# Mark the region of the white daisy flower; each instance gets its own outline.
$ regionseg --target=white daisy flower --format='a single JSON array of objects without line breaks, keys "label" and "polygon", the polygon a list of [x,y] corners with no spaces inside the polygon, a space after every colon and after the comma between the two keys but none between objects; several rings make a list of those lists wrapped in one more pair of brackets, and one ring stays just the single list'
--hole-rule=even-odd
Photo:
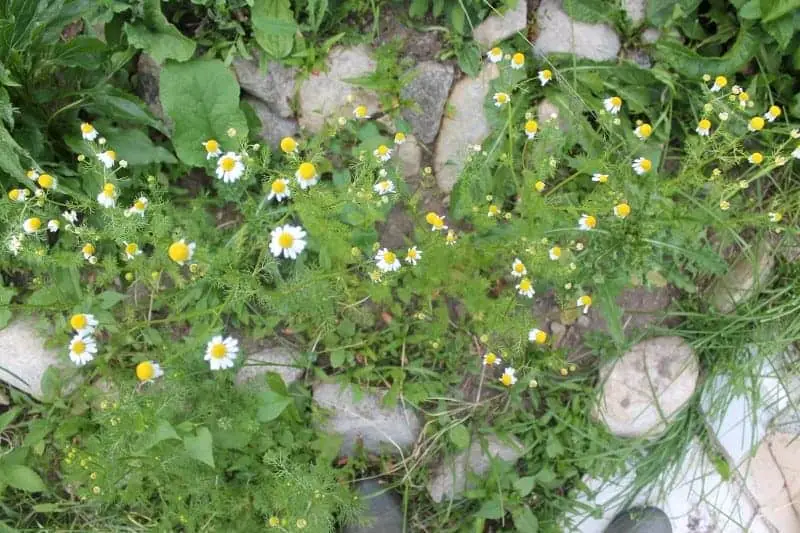
[{"label": "white daisy flower", "polygon": [[764,155],[759,152],[754,152],[748,157],[748,161],[752,164],[753,164],[757,165],[762,163],[764,159]]},{"label": "white daisy flower", "polygon": [[373,151],[373,155],[378,159],[383,162],[390,160],[392,155],[392,150],[385,145],[381,145]]},{"label": "white daisy flower", "polygon": [[135,214],[137,214],[143,217],[149,203],[149,201],[146,197],[142,196],[135,200],[132,206],[126,210],[125,214],[128,216]]},{"label": "white daisy flower", "polygon": [[353,114],[356,119],[365,119],[369,118],[368,111],[367,107],[363,105],[359,105],[354,109]]},{"label": "white daisy flower", "polygon": [[625,203],[621,203],[616,205],[613,209],[614,214],[619,218],[623,219],[627,217],[631,212],[631,208],[629,204]]},{"label": "white daisy flower", "polygon": [[289,187],[289,180],[282,178],[276,178],[271,184],[270,188],[270,192],[267,198],[269,200],[275,199],[280,202],[287,198],[291,197],[291,191]]},{"label": "white daisy flower", "polygon": [[527,274],[527,270],[523,262],[519,258],[515,258],[512,264],[511,273],[512,276],[521,278]]},{"label": "white daisy flower", "polygon": [[800,139],[800,129],[792,129],[790,132],[790,137],[793,139]]},{"label": "white daisy flower", "polygon": [[57,232],[60,228],[60,223],[59,221],[55,219],[50,219],[52,220],[49,220],[47,225],[48,229],[49,232],[53,233]]},{"label": "white daisy flower", "polygon": [[535,292],[533,288],[532,283],[529,278],[522,278],[519,283],[515,286],[519,294],[526,297],[531,298],[534,296]]},{"label": "white daisy flower", "polygon": [[600,173],[594,173],[591,178],[593,182],[602,183],[607,183],[609,178],[609,175]]},{"label": "white daisy flower", "polygon": [[597,219],[593,215],[582,214],[579,220],[579,229],[583,231],[589,231],[595,229],[597,224]]},{"label": "white daisy flower", "polygon": [[298,148],[298,142],[292,137],[288,136],[283,138],[280,142],[280,147],[283,152],[287,154],[296,153]]},{"label": "white daisy flower", "polygon": [[80,126],[81,133],[84,140],[89,141],[93,141],[98,137],[99,133],[93,126],[92,124],[86,122],[82,122]]},{"label": "white daisy flower", "polygon": [[395,191],[395,187],[394,183],[390,180],[382,180],[374,185],[373,188],[374,191],[381,196],[396,192]]},{"label": "white daisy flower", "polygon": [[216,171],[217,178],[222,180],[225,183],[232,183],[238,181],[243,175],[245,170],[245,166],[241,159],[241,156],[233,152],[228,152],[219,158]]},{"label": "white daisy flower", "polygon": [[77,223],[78,216],[76,212],[76,211],[73,210],[63,211],[62,216],[65,220],[73,225]]},{"label": "white daisy flower", "polygon": [[502,375],[499,379],[504,386],[510,387],[517,383],[517,379],[515,375],[515,369],[508,366],[504,371]]},{"label": "white daisy flower", "polygon": [[405,133],[401,132],[397,132],[394,137],[394,144],[397,146],[401,145],[405,143],[407,139]]},{"label": "white daisy flower", "polygon": [[418,250],[416,246],[412,246],[407,250],[407,254],[405,260],[409,264],[416,266],[418,262],[422,257],[422,251]]},{"label": "white daisy flower", "polygon": [[642,175],[648,172],[652,169],[652,163],[650,160],[643,157],[639,157],[633,161],[631,166],[638,175]]},{"label": "white daisy flower", "polygon": [[543,69],[538,72],[537,76],[540,82],[541,86],[544,86],[552,80],[552,72],[548,69]]},{"label": "white daisy flower", "polygon": [[71,328],[76,331],[76,335],[87,335],[93,333],[99,323],[93,314],[79,313],[71,316],[69,322]]},{"label": "white daisy flower", "polygon": [[238,355],[239,349],[237,340],[229,336],[223,339],[223,336],[216,336],[211,339],[207,345],[206,352],[204,360],[209,361],[210,369],[214,371],[222,369],[230,368],[234,366],[234,361]]},{"label": "white daisy flower", "polygon": [[41,228],[42,222],[38,217],[32,217],[27,219],[23,223],[23,229],[26,233],[30,234],[38,232]]},{"label": "white daisy flower", "polygon": [[623,103],[622,99],[618,96],[609,97],[604,99],[603,103],[605,110],[613,115],[617,114],[620,110]]},{"label": "white daisy flower", "polygon": [[494,105],[497,107],[501,107],[504,105],[509,104],[511,100],[509,95],[504,92],[498,92],[493,95]]},{"label": "white daisy flower", "polygon": [[108,150],[97,154],[97,157],[104,166],[108,169],[112,168],[116,160],[116,152],[112,150]]},{"label": "white daisy flower", "polygon": [[762,116],[770,122],[772,122],[778,118],[782,113],[782,111],[780,107],[773,105],[768,109],[768,111]]},{"label": "white daisy flower", "polygon": [[115,185],[111,183],[106,183],[101,191],[97,196],[97,200],[99,204],[105,208],[111,208],[115,207],[116,203],[116,199],[118,195]]},{"label": "white daisy flower", "polygon": [[39,177],[39,173],[34,169],[29,169],[26,173],[26,177],[32,181],[36,181]]},{"label": "white daisy flower", "polygon": [[562,254],[562,249],[558,246],[553,246],[548,252],[549,258],[554,261],[559,260]]},{"label": "white daisy flower", "polygon": [[765,124],[765,119],[759,116],[755,116],[757,117],[752,117],[748,123],[748,131],[755,132],[760,131],[764,128]]},{"label": "white daisy flower", "polygon": [[375,257],[376,265],[381,271],[386,272],[395,271],[400,270],[401,264],[395,253],[384,248],[379,250]]},{"label": "white daisy flower", "polygon": [[645,140],[649,138],[652,134],[652,125],[644,123],[637,126],[634,131],[634,135],[641,140]]},{"label": "white daisy flower", "polygon": [[696,132],[701,136],[709,136],[710,134],[711,122],[707,119],[703,119],[698,122],[698,127],[697,125]]},{"label": "white daisy flower", "polygon": [[207,153],[205,158],[208,160],[219,157],[222,153],[221,148],[218,142],[214,139],[210,139],[202,143]]},{"label": "white daisy flower", "polygon": [[769,212],[768,215],[769,220],[774,223],[778,223],[782,220],[783,216],[781,213],[777,212]]},{"label": "white daisy flower", "polygon": [[13,189],[9,191],[8,196],[9,199],[14,202],[22,203],[26,201],[29,195],[29,189]]},{"label": "white daisy flower", "polygon": [[493,352],[489,352],[483,356],[483,366],[499,366],[502,362],[502,358],[498,356]]},{"label": "white daisy flower", "polygon": [[490,62],[495,63],[500,62],[503,58],[503,53],[502,49],[498,47],[495,47],[488,51],[486,55]]},{"label": "white daisy flower", "polygon": [[138,380],[143,383],[148,383],[164,375],[164,373],[160,365],[154,361],[142,361],[135,367],[135,373]]},{"label": "white daisy flower", "polygon": [[527,120],[524,126],[526,137],[530,140],[534,139],[538,131],[538,123],[534,120]]},{"label": "white daisy flower", "polygon": [[525,61],[525,57],[523,53],[518,52],[513,54],[511,58],[510,65],[512,69],[516,70],[523,69]]},{"label": "white daisy flower", "polygon": [[584,314],[588,313],[589,308],[592,304],[592,300],[591,296],[587,295],[583,295],[577,299],[577,307],[583,307],[583,312]]},{"label": "white daisy flower", "polygon": [[49,174],[44,173],[39,175],[36,181],[42,189],[47,190],[55,190],[57,187],[57,180],[53,176]]},{"label": "white daisy flower", "polygon": [[727,85],[727,78],[723,76],[717,76],[715,79],[714,83],[710,90],[712,91],[710,92],[717,92],[719,91]]},{"label": "white daisy flower", "polygon": [[77,366],[83,366],[93,360],[95,355],[97,352],[97,347],[95,339],[90,335],[83,335],[79,333],[74,336],[70,342],[69,349],[69,356],[72,362]]},{"label": "white daisy flower", "polygon": [[168,255],[171,260],[182,266],[187,262],[191,260],[196,248],[195,242],[187,243],[185,239],[180,239],[180,240],[172,243],[168,250]]},{"label": "white daisy flower", "polygon": [[800,159],[800,145],[799,145],[792,151],[791,155],[796,159]]},{"label": "white daisy flower", "polygon": [[314,185],[318,182],[319,178],[316,167],[311,162],[302,162],[299,166],[295,174],[295,176],[301,189],[305,190]]},{"label": "white daisy flower", "polygon": [[90,260],[94,255],[96,251],[96,249],[94,245],[90,243],[85,243],[82,248],[81,251],[83,255],[86,260]]},{"label": "white daisy flower", "polygon": [[537,328],[532,328],[529,332],[528,338],[530,342],[533,342],[537,344],[546,344],[548,337],[547,333]]},{"label": "white daisy flower", "polygon": [[124,242],[124,252],[125,258],[128,262],[136,258],[135,257],[142,254],[141,250],[136,243],[132,243]]},{"label": "white daisy flower", "polygon": [[287,224],[283,226],[275,228],[271,233],[270,251],[276,257],[284,256],[285,258],[294,259],[303,251],[306,246],[306,232],[299,226],[295,226]]},{"label": "white daisy flower", "polygon": [[426,213],[425,221],[432,226],[432,231],[437,231],[444,230],[448,229],[448,226],[444,225],[445,216],[440,216],[433,212]]}]

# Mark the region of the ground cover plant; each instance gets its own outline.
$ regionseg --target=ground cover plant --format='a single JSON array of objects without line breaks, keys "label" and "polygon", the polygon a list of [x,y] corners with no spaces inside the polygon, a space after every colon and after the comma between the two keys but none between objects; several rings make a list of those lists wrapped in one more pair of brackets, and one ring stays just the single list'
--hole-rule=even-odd
[{"label": "ground cover plant", "polygon": [[[699,392],[662,437],[654,441],[619,439],[595,420],[599,365],[619,356],[645,335],[629,327],[617,299],[628,288],[674,288],[673,330],[697,347],[704,377],[733,371],[742,385],[767,356],[742,357],[746,345],[781,348],[799,337],[797,264],[782,258],[767,292],[726,315],[710,304],[709,289],[738,253],[767,242],[779,253],[797,246],[799,136],[790,8],[749,2],[677,3],[648,13],[652,21],[696,41],[691,49],[668,35],[654,45],[655,68],[537,57],[522,34],[490,50],[478,49],[467,28],[494,11],[484,3],[439,1],[404,4],[410,20],[446,20],[457,62],[466,72],[497,68],[481,108],[492,131],[480,145],[470,146],[447,207],[431,208],[432,171],[428,168],[405,178],[398,153],[413,134],[396,96],[403,84],[392,43],[377,51],[379,75],[358,82],[381,91],[382,112],[373,113],[356,96],[316,133],[306,131],[271,146],[258,136],[261,126],[240,98],[240,88],[228,65],[237,56],[264,55],[314,74],[335,42],[359,42],[356,19],[396,7],[392,2],[76,2],[10,0],[0,3],[0,126],[2,325],[30,316],[65,364],[44,373],[42,402],[11,389],[11,406],[0,408],[0,484],[4,526],[12,530],[330,531],[363,520],[365,506],[352,487],[353,480],[378,476],[404,496],[405,531],[563,531],[566,513],[579,509],[585,476],[608,477],[641,457],[636,490],[679,462],[690,439],[707,437],[699,412]],[[360,450],[341,458],[342,439],[321,426],[330,413],[312,401],[312,384],[325,380],[362,391],[385,388],[384,406],[411,406],[423,416],[423,430],[411,450],[398,455]],[[438,459],[492,438],[520,447],[518,464],[497,463],[460,498],[433,503],[424,490]],[[236,377],[247,356],[271,342],[296,348],[305,377],[291,384],[269,371],[246,387]],[[162,65],[158,92],[164,120],[154,116],[132,92],[130,66],[143,51]],[[599,317],[603,324],[587,335],[588,351],[555,339],[544,320],[547,311],[565,325]],[[568,1],[564,8],[575,18],[627,26],[617,3]],[[399,210],[412,222],[401,246],[387,246],[383,223]],[[572,112],[554,118],[536,113],[543,96]],[[764,33],[786,53],[767,60],[767,46],[744,46]]]}]

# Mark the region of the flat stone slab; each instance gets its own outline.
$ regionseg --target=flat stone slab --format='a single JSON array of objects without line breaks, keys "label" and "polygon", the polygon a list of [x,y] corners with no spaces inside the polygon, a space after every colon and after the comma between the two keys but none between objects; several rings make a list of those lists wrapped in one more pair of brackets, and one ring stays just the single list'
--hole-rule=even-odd
[{"label": "flat stone slab", "polygon": [[343,528],[343,533],[403,533],[403,523],[404,519],[402,507],[402,501],[398,494],[394,493],[385,486],[374,480],[366,480],[358,483],[357,488],[361,499],[366,505],[367,509],[363,516],[368,521],[363,525],[350,525]]},{"label": "flat stone slab", "polygon": [[244,91],[266,103],[275,114],[282,118],[288,118],[293,116],[293,111],[291,105],[296,87],[296,68],[283,66],[279,61],[269,61],[266,65],[266,71],[261,70],[258,59],[249,59],[237,58],[232,65],[239,84]]},{"label": "flat stone slab", "polygon": [[461,452],[454,457],[448,459],[446,458],[434,467],[427,485],[428,492],[432,500],[438,503],[446,499],[456,498],[469,488],[468,475],[469,471],[478,476],[485,474],[490,468],[492,459],[497,459],[508,462],[515,462],[521,455],[523,451],[523,445],[517,441],[510,444],[504,442],[492,435],[486,438],[485,449],[478,438],[475,438],[468,449]]},{"label": "flat stone slab", "polygon": [[19,319],[12,322],[6,327],[0,331],[0,379],[9,385],[17,388],[38,400],[43,399],[43,393],[41,387],[41,380],[44,374],[51,366],[59,368],[68,368],[68,351],[66,345],[62,356],[54,350],[46,348],[44,340],[35,327],[34,321],[29,319]]},{"label": "flat stone slab", "polygon": [[303,378],[304,371],[300,354],[294,350],[284,346],[278,345],[261,350],[248,356],[244,365],[238,371],[235,378],[236,385],[244,385],[252,382],[268,372],[273,372],[279,374],[287,386]]},{"label": "flat stone slab", "polygon": [[383,400],[386,390],[364,391],[359,398],[354,397],[354,391],[352,386],[343,389],[340,385],[319,383],[313,386],[312,394],[314,402],[320,406],[331,411],[330,416],[319,428],[324,431],[340,435],[343,439],[341,454],[351,456],[361,443],[368,452],[379,453],[383,450],[396,454],[404,453],[413,447],[422,429],[422,423],[417,414],[409,407],[403,407],[400,403],[393,409],[384,407]]},{"label": "flat stone slab", "polygon": [[763,440],[755,455],[749,463],[747,471],[742,473],[746,486],[758,504],[764,519],[780,532],[800,532],[800,441],[797,436],[783,433],[772,433]]},{"label": "flat stone slab", "polygon": [[765,241],[757,244],[736,260],[727,273],[713,284],[710,290],[710,302],[714,308],[723,313],[730,313],[741,303],[756,295],[764,287],[772,272],[775,262],[774,255],[770,245]]},{"label": "flat stone slab", "polygon": [[473,37],[476,42],[483,47],[488,49],[494,44],[512,36],[521,31],[525,31],[527,24],[527,0],[516,0],[516,5],[511,9],[501,14],[493,14],[488,17],[473,29]]},{"label": "flat stone slab", "polygon": [[570,53],[583,58],[598,61],[614,60],[617,56],[621,46],[619,37],[611,26],[604,24],[592,24],[574,21],[564,12],[561,6],[561,0],[542,0],[537,11],[536,18],[539,33],[534,42],[534,52],[543,55],[554,53]]},{"label": "flat stone slab", "polygon": [[454,79],[454,74],[452,66],[434,61],[426,61],[418,64],[413,73],[413,77],[410,82],[401,88],[401,99],[412,102],[411,106],[402,110],[402,117],[410,123],[413,133],[425,144],[429,144],[434,141],[439,130],[444,107]]},{"label": "flat stone slab", "polygon": [[284,118],[274,112],[270,106],[258,99],[246,95],[242,100],[246,102],[251,106],[261,122],[260,136],[270,147],[277,148],[284,137],[293,136],[299,131],[298,124],[293,118]]}]

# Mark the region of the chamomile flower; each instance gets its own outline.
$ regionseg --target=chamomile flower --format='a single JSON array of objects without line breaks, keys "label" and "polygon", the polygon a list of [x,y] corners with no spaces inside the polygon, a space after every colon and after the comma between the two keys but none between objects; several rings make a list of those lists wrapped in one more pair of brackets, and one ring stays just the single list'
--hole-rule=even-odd
[{"label": "chamomile flower", "polygon": [[138,363],[135,369],[135,374],[138,380],[143,383],[151,382],[159,377],[163,376],[164,372],[159,364],[153,361],[143,361]]},{"label": "chamomile flower", "polygon": [[373,185],[373,189],[378,195],[383,196],[395,192],[395,187],[394,183],[390,180],[383,180]]},{"label": "chamomile flower", "polygon": [[118,195],[117,189],[113,183],[108,182],[104,184],[102,191],[97,195],[97,200],[99,204],[105,208],[111,208],[115,207],[116,203],[116,199]]},{"label": "chamomile flower", "polygon": [[416,246],[411,246],[413,247],[408,248],[406,256],[405,261],[410,264],[416,266],[418,262],[422,257],[422,251],[418,250]]},{"label": "chamomile flower", "polygon": [[555,261],[559,260],[562,254],[562,249],[558,246],[554,246],[549,249],[548,254],[550,259],[554,261]]},{"label": "chamomile flower", "polygon": [[57,187],[57,180],[53,176],[49,174],[43,173],[37,177],[37,182],[42,189],[49,190],[55,190]]},{"label": "chamomile flower", "polygon": [[534,189],[539,193],[543,192],[546,187],[546,183],[540,180],[534,184]]},{"label": "chamomile flower", "polygon": [[579,229],[583,231],[589,231],[595,229],[597,225],[597,218],[591,215],[583,214],[582,215],[579,220]]},{"label": "chamomile flower", "polygon": [[525,61],[525,57],[523,53],[516,52],[518,53],[513,54],[511,58],[510,65],[512,69],[516,70],[523,69]]},{"label": "chamomile flower", "polygon": [[488,209],[487,216],[491,218],[497,217],[501,215],[501,209],[495,204],[491,204]]},{"label": "chamomile flower", "polygon": [[498,356],[493,352],[487,352],[483,357],[483,365],[488,367],[500,365],[502,362],[502,358]]},{"label": "chamomile flower", "polygon": [[722,200],[719,202],[719,206],[721,210],[726,211],[730,209],[730,202],[726,200]]},{"label": "chamomile flower", "polygon": [[537,328],[532,328],[529,332],[528,338],[530,342],[533,342],[537,344],[546,344],[548,337],[547,333]]},{"label": "chamomile flower", "polygon": [[206,141],[201,143],[206,151],[206,160],[217,158],[222,154],[222,150],[218,141],[214,139],[209,139]]},{"label": "chamomile flower", "polygon": [[400,261],[395,253],[385,248],[379,250],[375,257],[376,265],[381,271],[385,272],[396,271],[400,269],[401,265]]},{"label": "chamomile flower", "polygon": [[790,131],[790,137],[793,139],[800,139],[800,129],[795,128]]},{"label": "chamomile flower", "polygon": [[404,132],[397,132],[394,137],[394,144],[398,146],[403,144],[406,142],[407,138]]},{"label": "chamomile flower", "polygon": [[696,132],[701,136],[710,136],[711,121],[707,119],[703,119],[698,122],[698,127],[697,125]]},{"label": "chamomile flower", "polygon": [[533,297],[535,293],[531,280],[528,278],[522,278],[518,284],[515,287],[520,295],[525,296],[529,298]]},{"label": "chamomile flower", "polygon": [[747,107],[749,100],[749,95],[747,92],[743,91],[737,95],[738,102],[741,109],[745,109]]},{"label": "chamomile flower", "polygon": [[576,304],[578,308],[583,307],[583,313],[586,314],[592,304],[592,300],[591,296],[587,295],[583,295],[578,298]]},{"label": "chamomile flower", "polygon": [[367,113],[368,113],[367,107],[363,105],[359,105],[353,110],[353,114],[356,119],[365,119],[369,118]]},{"label": "chamomile flower", "polygon": [[548,69],[545,69],[538,71],[537,76],[540,82],[541,86],[544,86],[552,80],[552,72]]},{"label": "chamomile flower", "polygon": [[503,53],[502,49],[498,47],[495,47],[488,51],[486,55],[490,62],[495,63],[500,62],[503,58]]},{"label": "chamomile flower", "polygon": [[511,100],[509,95],[504,92],[497,92],[493,95],[494,105],[497,107],[501,107],[506,104],[509,104]]},{"label": "chamomile flower", "polygon": [[69,346],[69,356],[72,362],[77,366],[83,366],[93,360],[95,355],[97,352],[97,347],[95,339],[90,335],[85,335],[77,334],[71,339]]},{"label": "chamomile flower", "polygon": [[207,344],[204,360],[208,361],[212,371],[230,368],[234,366],[234,361],[238,355],[239,349],[237,340],[229,336],[223,339],[223,336],[214,336]]},{"label": "chamomile flower", "polygon": [[311,162],[302,162],[299,166],[295,174],[295,176],[301,189],[305,190],[314,185],[318,182],[319,178],[316,167]]},{"label": "chamomile flower", "polygon": [[799,145],[792,151],[791,155],[796,159],[800,159],[800,145]]},{"label": "chamomile flower", "polygon": [[307,233],[299,226],[295,226],[288,224],[275,228],[271,233],[270,251],[276,257],[283,257],[295,260],[307,245],[305,238]]},{"label": "chamomile flower", "polygon": [[717,92],[726,86],[728,82],[726,77],[722,76],[717,76],[714,81],[714,83],[711,88],[711,92]]},{"label": "chamomile flower", "polygon": [[289,180],[282,178],[277,178],[273,180],[270,186],[270,192],[267,198],[269,200],[275,199],[280,202],[287,198],[291,197],[291,191],[289,187]]},{"label": "chamomile flower", "polygon": [[47,225],[48,229],[49,232],[53,233],[57,232],[60,228],[60,223],[61,222],[56,219],[53,219],[49,220]]},{"label": "chamomile flower", "polygon": [[222,180],[225,183],[232,183],[237,181],[241,178],[245,171],[245,166],[240,155],[233,152],[228,152],[219,158],[216,171],[217,178]]},{"label": "chamomile flower", "polygon": [[287,154],[296,153],[298,149],[298,142],[292,137],[288,136],[283,138],[280,142],[280,148],[283,152]]},{"label": "chamomile flower", "polygon": [[180,239],[180,240],[172,243],[168,249],[168,255],[171,260],[181,266],[192,259],[194,253],[197,245],[193,242],[187,243],[185,239]]},{"label": "chamomile flower", "polygon": [[602,183],[607,183],[609,178],[609,175],[601,173],[594,173],[591,178],[593,182]]},{"label": "chamomile flower", "polygon": [[781,222],[783,215],[779,212],[769,212],[768,215],[770,222],[777,223]]},{"label": "chamomile flower", "polygon": [[117,156],[115,151],[111,150],[106,150],[108,151],[101,152],[97,154],[98,160],[104,165],[106,169],[112,168],[115,163]]},{"label": "chamomile flower", "polygon": [[764,159],[764,156],[759,152],[753,152],[748,158],[748,160],[751,164],[758,165],[762,163]]},{"label": "chamomile flower", "polygon": [[80,124],[80,129],[82,137],[85,141],[94,141],[98,137],[99,133],[93,126],[92,124],[85,122]]},{"label": "chamomile flower", "polygon": [[85,243],[82,248],[81,251],[85,259],[88,260],[92,257],[94,257],[95,252],[96,254],[96,249],[94,245],[90,243]]},{"label": "chamomile flower", "polygon": [[533,140],[538,132],[538,125],[537,121],[533,120],[527,120],[524,126],[525,134],[529,140]]},{"label": "chamomile flower", "polygon": [[23,221],[23,229],[25,233],[32,234],[38,232],[41,228],[42,222],[40,218],[36,217],[32,217],[27,219]]},{"label": "chamomile flower", "polygon": [[452,230],[449,230],[446,236],[445,242],[447,246],[454,246],[457,242],[457,237],[456,233]]},{"label": "chamomile flower", "polygon": [[755,116],[757,117],[752,117],[748,123],[748,130],[752,132],[756,132],[762,130],[765,125],[765,119],[759,116]]},{"label": "chamomile flower", "polygon": [[773,105],[768,110],[763,116],[767,121],[772,122],[779,117],[783,113],[780,107]]},{"label": "chamomile flower", "polygon": [[28,189],[24,189],[18,188],[20,189],[13,189],[8,192],[8,197],[11,201],[20,203],[25,202],[29,195]]},{"label": "chamomile flower", "polygon": [[627,217],[631,213],[631,208],[629,204],[625,203],[620,203],[615,206],[613,210],[616,217],[623,219]]},{"label": "chamomile flower", "polygon": [[646,173],[651,171],[652,167],[652,163],[648,158],[641,157],[634,160],[632,164],[632,168],[638,175],[642,175]]},{"label": "chamomile flower", "polygon": [[502,384],[507,387],[510,387],[517,383],[517,378],[515,375],[515,369],[511,367],[507,367],[504,371],[502,375],[499,379]]},{"label": "chamomile flower", "polygon": [[444,224],[445,215],[440,216],[434,212],[430,212],[426,214],[425,221],[432,226],[432,231],[436,231],[445,230],[449,228]]},{"label": "chamomile flower", "polygon": [[149,201],[145,196],[141,196],[137,199],[136,199],[131,207],[127,209],[125,215],[129,216],[133,214],[136,214],[143,217],[149,203]]},{"label": "chamomile flower", "polygon": [[26,177],[32,181],[36,181],[39,175],[39,171],[38,173],[35,169],[29,169],[26,173]]},{"label": "chamomile flower", "polygon": [[77,212],[73,210],[63,211],[62,216],[65,220],[73,225],[77,223],[78,217]]},{"label": "chamomile flower", "polygon": [[385,145],[380,145],[373,151],[373,155],[382,162],[385,162],[391,159],[392,153],[392,149]]},{"label": "chamomile flower", "polygon": [[644,123],[637,126],[634,131],[634,135],[641,140],[645,140],[649,138],[652,134],[653,130],[651,124]]},{"label": "chamomile flower", "polygon": [[605,110],[615,116],[620,110],[623,103],[622,99],[617,96],[612,96],[604,99],[603,103]]},{"label": "chamomile flower", "polygon": [[143,254],[137,243],[131,242],[132,243],[124,242],[124,247],[123,251],[126,261],[131,261],[137,256]]},{"label": "chamomile flower", "polygon": [[85,313],[79,313],[71,316],[69,320],[70,327],[75,331],[77,335],[87,335],[94,332],[99,323],[94,315]]}]

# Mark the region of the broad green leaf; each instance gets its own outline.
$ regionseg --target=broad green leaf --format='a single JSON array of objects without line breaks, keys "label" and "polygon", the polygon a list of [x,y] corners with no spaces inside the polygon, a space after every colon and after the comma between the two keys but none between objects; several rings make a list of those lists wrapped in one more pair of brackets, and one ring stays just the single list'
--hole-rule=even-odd
[{"label": "broad green leaf", "polygon": [[720,57],[705,57],[673,40],[659,40],[654,47],[654,55],[660,61],[667,63],[684,76],[691,79],[699,79],[706,73],[713,75],[724,74],[731,74],[737,71],[752,58],[757,51],[763,38],[760,31],[754,28],[742,28],[736,41],[726,54]]},{"label": "broad green leaf", "polygon": [[529,507],[526,505],[511,512],[514,521],[514,525],[517,531],[521,533],[537,533],[539,530],[538,520]]},{"label": "broad green leaf", "polygon": [[457,57],[460,69],[471,77],[477,77],[481,63],[481,54],[480,50],[474,42],[471,42],[457,49]]},{"label": "broad green leaf", "polygon": [[204,427],[197,428],[195,436],[186,436],[183,438],[184,446],[189,456],[214,468],[213,449],[213,439],[211,433],[208,428]]},{"label": "broad green leaf", "polygon": [[169,63],[162,71],[160,81],[160,96],[164,110],[174,123],[174,130],[172,140],[179,158],[185,163],[196,166],[205,166],[206,160],[202,142],[212,138],[219,140],[225,150],[228,128],[235,128],[240,136],[244,137],[248,133],[246,119],[239,107],[239,87],[233,74],[220,60],[196,60],[185,63]]},{"label": "broad green leaf", "polygon": [[409,17],[417,19],[424,17],[428,10],[429,4],[429,0],[412,0],[409,6]]},{"label": "broad green leaf", "polygon": [[517,479],[514,483],[514,487],[522,498],[526,496],[534,489],[536,478],[533,476],[528,476]]},{"label": "broad green leaf", "polygon": [[157,63],[162,64],[168,59],[173,59],[181,62],[190,60],[194,54],[196,45],[193,40],[181,34],[179,30],[166,19],[161,10],[160,0],[145,0],[143,20],[134,24],[125,23],[124,30],[130,44],[137,48],[142,49],[152,57]]},{"label": "broad green leaf", "polygon": [[268,390],[260,394],[261,403],[257,412],[257,417],[260,422],[268,422],[276,419],[289,405],[292,399],[271,390]]},{"label": "broad green leaf", "polygon": [[[800,0],[760,0],[760,5],[762,17],[763,17],[762,22],[764,24],[774,21],[786,15],[795,13],[800,10]],[[797,31],[799,27],[795,26],[795,31]]]},{"label": "broad green leaf", "polygon": [[546,449],[546,453],[548,457],[552,459],[558,457],[564,453],[565,449],[560,440],[554,433],[550,433],[547,440]]},{"label": "broad green leaf", "polygon": [[333,368],[337,368],[341,367],[344,363],[347,357],[347,352],[340,348],[336,348],[331,351],[330,358],[330,363]]},{"label": "broad green leaf", "polygon": [[0,480],[12,487],[28,492],[40,492],[45,491],[46,487],[40,476],[32,469],[24,465],[14,464],[0,466]]},{"label": "broad green leaf", "polygon": [[16,142],[4,126],[0,125],[0,171],[5,173],[14,178],[22,178],[24,171],[20,163],[19,156],[24,151]]},{"label": "broad green leaf", "polygon": [[179,440],[180,437],[176,431],[168,421],[162,419],[158,421],[155,430],[149,435],[143,448],[143,451],[153,447],[154,446],[163,441],[172,439]]},{"label": "broad green leaf", "polygon": [[501,519],[504,515],[504,511],[500,502],[497,498],[493,498],[484,502],[480,509],[476,512],[476,516],[488,519]]},{"label": "broad green leaf", "polygon": [[647,19],[653,26],[664,26],[668,21],[684,17],[695,12],[701,0],[653,0],[647,2]]},{"label": "broad green leaf", "polygon": [[21,408],[19,407],[15,407],[0,415],[0,431],[4,430],[8,425],[12,422],[19,412]]},{"label": "broad green leaf", "polygon": [[290,0],[255,0],[251,12],[254,36],[257,42],[268,55],[277,58],[287,57],[292,51],[294,40],[294,35],[298,29],[291,9]]},{"label": "broad green leaf", "polygon": [[769,21],[763,20],[762,25],[765,30],[770,36],[776,40],[781,49],[786,49],[790,44],[793,37],[800,29],[800,8],[792,14],[788,14],[782,17]]},{"label": "broad green leaf", "polygon": [[145,132],[139,129],[125,129],[105,134],[109,143],[116,151],[119,159],[125,159],[131,166],[144,165],[155,163],[176,163],[177,159],[169,150],[161,146],[155,145]]},{"label": "broad green leaf", "polygon": [[77,36],[68,42],[53,48],[54,53],[51,59],[55,64],[70,67],[76,67],[89,70],[99,68],[103,66],[103,57],[108,48],[103,41],[92,37],[84,36]]},{"label": "broad green leaf", "polygon": [[112,308],[126,298],[126,295],[112,290],[107,290],[100,294],[100,304],[101,308],[107,310]]},{"label": "broad green leaf", "polygon": [[458,449],[463,450],[467,448],[470,442],[470,434],[467,428],[463,424],[459,424],[454,426],[449,430],[448,435],[450,440]]}]

